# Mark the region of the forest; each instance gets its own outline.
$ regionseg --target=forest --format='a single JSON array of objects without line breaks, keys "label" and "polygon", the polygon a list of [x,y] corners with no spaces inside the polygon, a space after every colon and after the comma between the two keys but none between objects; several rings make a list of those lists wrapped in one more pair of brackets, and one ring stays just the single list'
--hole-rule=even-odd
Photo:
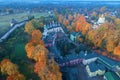
[{"label": "forest", "polygon": [[116,17],[112,16],[109,16],[107,12],[105,14],[105,8],[107,7],[101,7],[101,12],[93,12],[89,15],[92,16],[89,18],[97,18],[97,16],[101,16],[101,15],[104,11],[105,19],[106,17],[106,22],[100,25],[98,25],[98,27],[94,29],[92,28],[93,24],[88,22],[85,17],[84,15],[74,12],[69,12],[69,9],[68,12],[70,13],[64,13],[64,15],[62,11],[57,13],[56,11],[56,17],[57,17],[59,22],[63,24],[64,24],[64,25],[69,31],[70,32],[74,31],[77,32],[81,32],[83,36],[82,41],[80,38],[79,41],[82,42],[88,46],[92,48],[91,49],[95,50],[101,54],[105,56],[110,56],[112,58],[120,59],[120,53],[119,55],[120,51],[120,19]]}]

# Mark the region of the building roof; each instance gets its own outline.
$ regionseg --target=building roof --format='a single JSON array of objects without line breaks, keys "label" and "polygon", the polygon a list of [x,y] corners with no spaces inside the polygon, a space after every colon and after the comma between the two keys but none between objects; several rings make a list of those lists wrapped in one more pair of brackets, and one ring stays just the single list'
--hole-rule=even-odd
[{"label": "building roof", "polygon": [[76,32],[74,31],[70,33],[74,36],[82,36],[81,32]]},{"label": "building roof", "polygon": [[47,25],[45,25],[43,26],[47,29],[50,29],[60,27],[60,24],[56,22],[57,23],[51,23]]},{"label": "building roof", "polygon": [[76,32],[71,32],[71,35],[76,36]]},{"label": "building roof", "polygon": [[96,65],[95,63],[91,63],[87,66],[89,66],[91,72],[94,72],[98,70],[99,69]]},{"label": "building roof", "polygon": [[116,76],[118,75],[113,72],[106,72],[105,75],[106,79],[109,80],[120,80],[119,76]]},{"label": "building roof", "polygon": [[[109,59],[110,58],[104,57],[104,56],[99,56],[98,60],[97,61],[107,66],[106,67],[112,70],[114,69],[115,70],[115,68],[114,68],[115,66],[119,66],[120,67],[120,62],[117,61],[114,61],[115,60]],[[114,67],[113,67],[114,66]]]},{"label": "building roof", "polygon": [[106,70],[105,66],[101,64],[98,64],[97,67],[99,67],[99,70],[103,70],[101,71]]},{"label": "building roof", "polygon": [[104,66],[100,64],[95,64],[97,63],[93,62],[87,65],[89,66],[91,72],[96,72],[94,71],[100,70],[104,71],[105,69],[105,67]]},{"label": "building roof", "polygon": [[84,52],[80,52],[79,56],[84,59],[88,59],[96,57],[98,57],[97,62],[101,63],[102,65],[105,64],[103,65],[110,69],[113,69],[113,66],[119,66],[120,68],[120,62],[116,61],[113,60],[109,58],[95,53],[87,54],[87,56],[85,56]]},{"label": "building roof", "polygon": [[13,19],[9,22],[15,24],[18,22],[14,19]]}]

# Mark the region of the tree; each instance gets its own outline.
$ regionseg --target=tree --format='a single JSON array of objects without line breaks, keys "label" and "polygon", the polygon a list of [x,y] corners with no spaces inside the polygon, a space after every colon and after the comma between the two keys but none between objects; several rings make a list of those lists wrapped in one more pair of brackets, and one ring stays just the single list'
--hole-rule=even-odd
[{"label": "tree", "polygon": [[108,52],[112,52],[114,50],[115,46],[114,42],[110,40],[109,42],[108,40],[106,47]]},{"label": "tree", "polygon": [[63,16],[61,15],[59,15],[58,18],[59,23],[63,23]]},{"label": "tree", "polygon": [[25,26],[25,32],[27,32],[30,36],[32,32],[34,29],[35,31],[35,29],[31,21],[30,21],[26,23]]},{"label": "tree", "polygon": [[73,31],[72,26],[68,25],[69,26],[66,26],[69,32],[72,32]]},{"label": "tree", "polygon": [[14,73],[16,74],[13,74],[9,76],[8,76],[6,80],[26,80],[24,75],[23,75],[19,73]]},{"label": "tree", "polygon": [[[41,79],[42,80],[62,80],[61,77],[61,73],[59,72],[59,68],[57,62],[56,64],[54,60],[51,61],[53,62],[49,62],[52,60],[48,59],[48,50],[45,48],[44,43],[41,39],[42,35],[42,34],[39,30],[35,30],[33,31],[32,32],[32,37],[30,41],[26,44],[25,49],[27,53],[28,58],[32,59],[36,62],[34,66],[34,72],[38,74],[38,75]],[[54,69],[56,70],[53,70]]]},{"label": "tree", "polygon": [[104,6],[100,8],[100,12],[102,12],[102,13],[106,10],[106,6]]},{"label": "tree", "polygon": [[[35,30],[33,31],[32,32],[32,37],[30,41],[26,44],[25,49],[27,53],[28,58],[32,59],[36,62],[34,66],[34,72],[38,74],[38,75],[41,79],[42,80],[62,80],[61,77],[61,73],[59,72],[59,68],[57,63],[55,63],[54,59],[50,64],[50,59],[48,59],[48,50],[45,48],[44,43],[41,39],[42,35],[42,34],[39,30]],[[54,64],[52,67],[51,64],[52,64],[54,63]],[[56,70],[51,70],[51,69],[55,69]]]},{"label": "tree", "polygon": [[1,73],[7,75],[12,75],[13,74],[18,73],[18,66],[17,65],[12,63],[12,62],[9,61],[11,60],[5,59],[3,60],[2,60],[0,68],[1,69]]},{"label": "tree", "polygon": [[39,46],[43,48],[44,43],[41,39],[42,37],[42,33],[38,30],[34,30],[32,33],[32,37],[30,41],[26,44],[25,49],[27,53],[28,58],[32,58],[30,59],[34,58],[32,56],[34,55],[33,52],[34,51],[36,50],[36,46],[39,45],[41,45]]},{"label": "tree", "polygon": [[39,29],[40,28],[39,23],[39,21],[35,19],[33,19],[29,22],[31,22],[34,28]]},{"label": "tree", "polygon": [[90,28],[92,26],[87,22],[86,21],[85,17],[81,15],[77,20],[76,22],[76,26],[75,30],[78,32],[79,31],[81,31],[84,36]]},{"label": "tree", "polygon": [[39,30],[35,30],[32,32],[32,36],[31,41],[36,44],[37,44],[41,41],[42,35],[42,34]]},{"label": "tree", "polygon": [[45,62],[46,62],[48,52],[46,48],[42,45],[39,45],[35,46],[35,47],[31,55],[32,59],[33,59],[38,62],[38,61]]},{"label": "tree", "polygon": [[28,20],[30,20],[34,19],[34,16],[33,15],[29,15],[28,18]]},{"label": "tree", "polygon": [[97,12],[93,11],[91,14],[91,19],[93,20],[97,20]]},{"label": "tree", "polygon": [[1,62],[0,66],[0,70],[2,74],[7,75],[8,75],[7,80],[25,80],[25,76],[19,73],[18,68],[18,66],[17,65],[12,63],[9,59],[3,59]]},{"label": "tree", "polygon": [[31,42],[30,42],[26,44],[25,49],[27,53],[27,57],[31,59],[32,59],[31,55],[32,57],[32,53],[35,47],[33,43]]},{"label": "tree", "polygon": [[44,23],[45,21],[45,17],[43,16],[41,16],[39,20],[39,21]]},{"label": "tree", "polygon": [[63,24],[66,26],[70,25],[69,24],[69,20],[65,19],[63,19]]},{"label": "tree", "polygon": [[[45,63],[44,66],[41,62],[37,62],[34,67],[35,67],[35,72],[38,73],[38,74],[41,79],[42,80],[62,80],[61,76],[62,78],[62,76],[60,72],[59,71],[59,67],[57,63],[52,59],[48,61],[46,65]],[[48,65],[47,66],[47,64],[48,64]]]},{"label": "tree", "polygon": [[71,21],[75,18],[70,14],[68,16],[68,20]]},{"label": "tree", "polygon": [[116,55],[120,57],[120,46],[116,46],[118,47],[115,47],[114,51],[114,55]]}]

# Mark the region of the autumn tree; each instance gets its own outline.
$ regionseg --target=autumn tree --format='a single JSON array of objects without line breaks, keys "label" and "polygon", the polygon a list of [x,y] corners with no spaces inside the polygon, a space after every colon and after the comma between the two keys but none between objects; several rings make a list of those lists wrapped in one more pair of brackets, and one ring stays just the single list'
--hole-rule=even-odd
[{"label": "autumn tree", "polygon": [[[61,76],[62,78],[62,74],[59,72],[59,67],[57,63],[52,59],[48,61],[46,65],[45,64],[41,64],[41,62],[37,62],[34,67],[35,67],[35,72],[38,73],[39,77],[40,75],[41,80],[62,80]],[[40,66],[41,66],[41,67],[40,68]]]},{"label": "autumn tree", "polygon": [[19,73],[14,73],[16,74],[13,74],[9,76],[8,76],[6,80],[26,80],[24,75],[23,75]]},{"label": "autumn tree", "polygon": [[110,41],[112,40],[108,41],[106,47],[108,52],[112,52],[114,50],[115,46],[115,45],[114,41]]},{"label": "autumn tree", "polygon": [[87,22],[86,21],[85,17],[81,15],[76,22],[76,26],[75,30],[78,32],[79,31],[81,31],[83,35],[87,33],[86,32],[90,29],[91,25]]},{"label": "autumn tree", "polygon": [[38,30],[34,30],[32,33],[32,36],[31,41],[36,44],[40,43],[42,37],[42,33]]},{"label": "autumn tree", "polygon": [[43,41],[41,40],[42,34],[39,30],[35,30],[32,32],[32,36],[30,41],[26,44],[25,49],[27,53],[28,58],[33,59],[35,62],[34,68],[34,72],[38,74],[38,75],[41,79],[42,80],[62,80],[61,77],[61,73],[59,72],[59,68],[57,63],[53,60],[52,61],[49,59],[48,58],[48,54],[49,54],[47,49],[46,49]]},{"label": "autumn tree", "polygon": [[31,56],[34,49],[35,48],[34,43],[30,42],[26,44],[25,49],[27,53],[27,57],[31,59],[33,58]]},{"label": "autumn tree", "polygon": [[18,66],[17,65],[12,63],[9,59],[3,59],[1,62],[0,66],[0,70],[2,74],[7,75],[8,75],[7,80],[25,80],[25,76],[19,73],[18,68]]},{"label": "autumn tree", "polygon": [[46,62],[46,60],[48,52],[46,48],[42,45],[39,45],[35,46],[35,47],[31,55],[32,59],[33,59],[38,62],[38,61],[42,62]]},{"label": "autumn tree", "polygon": [[67,26],[71,23],[68,22],[70,21],[64,18],[63,20],[63,24],[66,26]]},{"label": "autumn tree", "polygon": [[69,32],[72,32],[73,30],[72,26],[69,25],[65,27],[67,28]]},{"label": "autumn tree", "polygon": [[61,15],[59,15],[58,18],[59,23],[63,23],[63,16]]},{"label": "autumn tree", "polygon": [[70,14],[68,16],[68,20],[71,21],[75,18]]},{"label": "autumn tree", "polygon": [[25,47],[27,54],[28,58],[29,58],[33,59],[32,58],[33,53],[31,52],[33,52],[35,48],[38,44],[42,46],[43,44],[44,46],[44,42],[41,40],[42,34],[39,30],[34,30],[32,33],[32,35],[31,40],[27,43]]},{"label": "autumn tree", "polygon": [[31,35],[32,31],[35,30],[35,29],[31,21],[30,21],[26,23],[25,26],[25,32],[26,32]]},{"label": "autumn tree", "polygon": [[114,51],[114,55],[116,55],[120,57],[120,46],[116,46],[118,47],[115,47]]},{"label": "autumn tree", "polygon": [[0,65],[1,72],[2,74],[11,75],[15,73],[18,73],[18,66],[17,65],[12,63],[12,62],[9,61],[11,60],[5,59],[3,61],[2,59],[1,66]]}]

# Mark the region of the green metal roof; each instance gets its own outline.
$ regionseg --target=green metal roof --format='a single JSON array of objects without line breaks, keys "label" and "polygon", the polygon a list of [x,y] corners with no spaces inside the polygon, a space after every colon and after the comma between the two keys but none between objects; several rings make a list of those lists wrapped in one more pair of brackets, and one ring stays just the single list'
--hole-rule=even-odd
[{"label": "green metal roof", "polygon": [[106,79],[109,80],[120,80],[119,76],[116,76],[118,75],[113,72],[106,72],[105,75]]}]

